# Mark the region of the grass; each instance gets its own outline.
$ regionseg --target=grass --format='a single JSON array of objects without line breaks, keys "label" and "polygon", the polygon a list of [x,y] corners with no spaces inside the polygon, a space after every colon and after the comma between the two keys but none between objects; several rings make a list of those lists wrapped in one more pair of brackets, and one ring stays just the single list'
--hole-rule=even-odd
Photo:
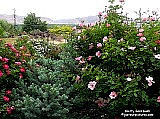
[{"label": "grass", "polygon": [[2,38],[0,39],[5,40],[6,44],[7,43],[15,44],[13,43],[15,42],[17,38]]},{"label": "grass", "polygon": [[[51,43],[58,44],[66,43],[65,39],[62,37],[56,37],[58,38],[54,41],[50,40],[52,41],[48,41]],[[17,38],[0,38],[0,39],[5,40],[6,44],[7,43],[15,44],[13,43],[15,42]]]}]

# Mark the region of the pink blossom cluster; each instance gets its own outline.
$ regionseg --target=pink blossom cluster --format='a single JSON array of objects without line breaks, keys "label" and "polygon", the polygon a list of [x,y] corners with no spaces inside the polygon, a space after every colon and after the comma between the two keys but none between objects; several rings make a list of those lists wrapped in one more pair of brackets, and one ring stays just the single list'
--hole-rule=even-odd
[{"label": "pink blossom cluster", "polygon": [[143,31],[144,33],[144,29],[140,28],[142,29],[139,29],[139,33],[136,35],[140,37],[140,39],[138,39],[142,42],[143,42],[147,39],[144,37]]},{"label": "pink blossom cluster", "polygon": [[[5,96],[3,96],[3,100],[8,103],[9,101],[10,103],[10,98],[8,96],[13,92],[11,90],[7,90],[5,93]],[[6,110],[8,114],[11,114],[14,109],[15,109],[13,105],[12,107],[7,107]]]},{"label": "pink blossom cluster", "polygon": [[142,17],[142,21],[145,21],[143,22],[148,21],[155,21],[155,17],[151,16],[153,17],[143,18]]},{"label": "pink blossom cluster", "polygon": [[[22,51],[18,51],[12,44],[8,43],[4,45],[6,46],[4,47],[9,47],[10,50],[14,53],[15,53],[15,56],[19,58],[21,55],[20,53],[22,52],[22,56],[31,56],[31,54],[29,53],[24,54],[23,52],[26,51],[26,47],[25,46],[21,46],[20,49]],[[5,57],[3,58],[1,55],[0,58],[1,63],[2,61],[2,66],[8,76],[9,75],[11,74],[11,70],[10,67],[7,63],[9,62],[9,59]],[[19,66],[20,69],[18,70],[20,71],[19,76],[21,78],[23,78],[23,74],[21,73],[24,73],[26,71],[24,67],[22,67],[22,63],[25,63],[27,61],[23,59],[22,59],[21,63],[20,61],[16,61],[15,64],[15,65]],[[1,69],[0,71],[0,76],[1,78],[4,74],[4,73]]]},{"label": "pink blossom cluster", "polygon": [[[3,68],[8,76],[9,74],[10,76],[11,72],[9,65],[5,63],[8,63],[9,59],[7,58],[2,58],[0,55],[0,61],[1,59],[3,66]],[[26,71],[24,67],[20,67],[20,71],[21,73],[19,73],[19,77],[22,78],[23,77],[22,73],[23,73]],[[14,64],[19,66],[23,64],[20,62],[14,62],[16,63]],[[0,77],[2,77],[4,73],[3,74],[2,70],[0,70]],[[27,61],[23,60],[22,60],[23,63]]]},{"label": "pink blossom cluster", "polygon": [[[3,68],[8,76],[9,74],[10,76],[11,72],[9,66],[7,63],[8,63],[9,59],[5,57],[6,58],[4,58],[0,56],[0,60],[2,63]],[[0,77],[4,76],[3,75],[3,73],[0,69]]]},{"label": "pink blossom cluster", "polygon": [[10,106],[12,107],[7,107],[6,110],[7,110],[7,114],[11,114],[14,109],[15,109],[14,106]]}]

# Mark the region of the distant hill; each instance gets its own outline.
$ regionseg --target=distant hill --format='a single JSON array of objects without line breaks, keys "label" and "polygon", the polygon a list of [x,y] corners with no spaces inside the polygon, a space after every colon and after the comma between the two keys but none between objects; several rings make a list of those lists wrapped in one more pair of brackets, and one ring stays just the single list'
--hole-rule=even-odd
[{"label": "distant hill", "polygon": [[[77,24],[81,22],[82,21],[84,21],[86,23],[95,23],[93,22],[98,21],[98,17],[96,16],[90,16],[86,17],[72,19],[67,19],[53,20],[49,18],[45,17],[41,17],[41,20],[44,21],[45,21],[49,24]],[[2,19],[8,21],[8,22],[13,24],[14,22],[13,15],[0,14],[0,19]],[[24,18],[26,16],[16,16],[16,23],[19,24],[23,24]]]},{"label": "distant hill", "polygon": [[96,23],[94,22],[98,21],[98,17],[96,16],[90,16],[86,17],[79,18],[71,19],[67,19],[55,20],[54,23],[58,23],[71,24],[77,24],[81,22],[82,21],[84,21],[86,23]]},{"label": "distant hill", "polygon": [[[14,22],[13,15],[0,14],[0,19],[2,19],[8,21],[8,22],[13,24]],[[17,16],[16,14],[16,23],[19,24],[23,24],[24,18],[26,16]],[[44,17],[41,17],[42,22],[43,21],[45,21],[49,24],[52,24],[54,21],[52,19]]]}]

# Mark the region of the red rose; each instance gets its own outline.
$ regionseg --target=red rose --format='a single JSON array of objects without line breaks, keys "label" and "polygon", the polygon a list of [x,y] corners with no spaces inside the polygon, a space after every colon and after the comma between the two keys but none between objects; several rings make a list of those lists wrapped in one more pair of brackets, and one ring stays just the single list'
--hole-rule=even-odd
[{"label": "red rose", "polygon": [[20,68],[21,73],[22,72],[25,72],[26,71],[24,67]]},{"label": "red rose", "polygon": [[9,47],[13,47],[13,45],[9,43],[6,45]]},{"label": "red rose", "polygon": [[9,59],[7,58],[2,58],[2,61],[7,63]]},{"label": "red rose", "polygon": [[6,64],[5,65],[4,63],[3,68],[7,70],[9,69],[9,66]]},{"label": "red rose", "polygon": [[7,107],[7,109],[6,109],[8,114],[11,114],[14,109],[15,109],[13,105],[12,107]]},{"label": "red rose", "polygon": [[7,96],[3,96],[4,101],[9,102],[10,100]]},{"label": "red rose", "polygon": [[2,71],[0,69],[0,77],[4,76],[3,75]]},{"label": "red rose", "polygon": [[13,47],[10,47],[13,52],[16,53],[18,52],[17,49],[12,46]]},{"label": "red rose", "polygon": [[7,90],[6,93],[7,95],[8,93],[8,95],[12,93],[12,91],[11,90]]},{"label": "red rose", "polygon": [[16,65],[21,65],[23,63],[19,62],[15,62]]},{"label": "red rose", "polygon": [[20,80],[22,77],[23,79],[23,76],[21,72],[19,75]]},{"label": "red rose", "polygon": [[11,71],[10,70],[6,70],[7,75],[10,75],[11,73]]}]

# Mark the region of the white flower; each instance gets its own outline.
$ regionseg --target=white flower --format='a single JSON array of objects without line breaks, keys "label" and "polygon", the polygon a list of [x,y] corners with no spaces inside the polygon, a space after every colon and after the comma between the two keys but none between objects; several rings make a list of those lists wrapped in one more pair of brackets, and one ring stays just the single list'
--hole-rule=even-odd
[{"label": "white flower", "polygon": [[155,58],[160,59],[160,54],[158,54],[153,56],[155,56]]},{"label": "white flower", "polygon": [[106,35],[103,39],[103,42],[105,42],[109,39],[108,38]]},{"label": "white flower", "polygon": [[132,79],[128,77],[127,80],[128,81],[132,81]]},{"label": "white flower", "polygon": [[147,46],[144,46],[144,48],[147,48]]},{"label": "white flower", "polygon": [[78,36],[78,40],[82,37]]},{"label": "white flower", "polygon": [[122,38],[119,40],[117,41],[120,42],[124,41],[124,39]]},{"label": "white flower", "polygon": [[125,51],[124,48],[121,48],[121,51]]},{"label": "white flower", "polygon": [[127,49],[134,50],[135,50],[136,47],[130,47]]},{"label": "white flower", "polygon": [[146,78],[147,82],[148,80],[148,86],[152,86],[152,83],[155,83],[155,81],[153,81],[153,77],[149,77],[151,76],[147,77]]},{"label": "white flower", "polygon": [[149,81],[149,80],[153,81],[153,77],[149,77],[151,76],[145,78],[147,79],[145,80]]}]

